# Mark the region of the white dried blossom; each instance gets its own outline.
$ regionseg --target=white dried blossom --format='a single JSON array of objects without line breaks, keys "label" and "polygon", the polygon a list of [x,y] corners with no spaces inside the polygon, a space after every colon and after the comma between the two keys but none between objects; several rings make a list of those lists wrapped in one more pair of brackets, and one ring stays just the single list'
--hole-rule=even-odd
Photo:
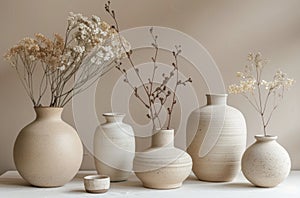
[{"label": "white dried blossom", "polygon": [[100,34],[104,36],[107,36],[108,33],[106,33],[108,32],[100,29]]},{"label": "white dried blossom", "polygon": [[263,66],[263,62],[262,61],[258,61],[256,64],[256,67],[262,68]]},{"label": "white dried blossom", "polygon": [[[43,65],[40,67],[36,67],[43,70],[47,78],[43,78],[40,86],[44,91],[37,97],[38,94],[28,93],[34,105],[39,106],[43,95],[47,92],[48,87],[56,87],[59,92],[51,92],[50,106],[60,107],[65,105],[73,96],[84,90],[90,83],[94,82],[95,78],[104,74],[108,69],[112,68],[114,61],[119,58],[125,53],[122,49],[121,43],[111,43],[116,37],[117,31],[104,21],[102,21],[98,16],[86,17],[79,13],[78,14],[70,13],[67,20],[67,27],[66,34],[62,36],[58,34],[54,34],[53,40],[40,33],[36,34],[34,38],[24,38],[15,46],[11,48],[4,57],[20,72],[18,65],[21,64],[18,60],[22,59],[23,65],[25,69],[21,70],[23,74],[21,80],[28,91],[33,89],[31,83],[26,84],[31,77],[37,73],[33,71],[36,65]],[[70,84],[79,71],[83,72],[79,79],[76,79],[72,86],[65,86]],[[51,86],[46,87],[48,79]],[[88,61],[84,60],[88,57]]]},{"label": "white dried blossom", "polygon": [[93,35],[98,34],[100,33],[100,29],[97,27],[95,28],[93,28],[93,30],[92,34],[95,34]]},{"label": "white dried blossom", "polygon": [[248,56],[248,61],[252,61],[254,58],[254,57],[253,53],[249,53]]},{"label": "white dried blossom", "polygon": [[36,60],[36,57],[32,55],[30,55],[29,58],[29,60],[34,61]]},{"label": "white dried blossom", "polygon": [[288,88],[292,86],[295,82],[295,80],[290,78],[287,78],[285,82],[285,86]]},{"label": "white dried blossom", "polygon": [[248,78],[250,79],[242,80],[241,80],[239,84],[234,84],[230,85],[228,91],[230,92],[228,93],[238,94],[242,93],[253,92],[255,90],[256,80],[254,79]]},{"label": "white dried blossom", "polygon": [[66,69],[65,65],[60,66],[62,67],[57,67],[57,69],[61,70],[59,71],[64,71]]},{"label": "white dried blossom", "polygon": [[85,51],[85,47],[83,46],[74,46],[73,49],[73,51],[79,53],[79,54],[83,54]]},{"label": "white dried blossom", "polygon": [[288,78],[286,73],[284,73],[280,70],[277,70],[274,76],[272,81],[267,81],[263,80],[261,81],[261,85],[265,86],[265,89],[272,91],[277,90],[275,89],[283,88],[287,89],[293,85],[294,84],[294,80],[290,78]]},{"label": "white dried blossom", "polygon": [[79,21],[81,21],[86,17],[83,17],[83,15],[79,13],[77,14],[72,13],[74,12],[70,12],[69,15],[68,20],[67,18],[68,22],[68,29],[70,30],[78,26],[79,25]]},{"label": "white dried blossom", "polygon": [[92,18],[93,22],[94,22],[98,25],[100,25],[101,21],[100,17],[99,17],[95,15],[93,15]]},{"label": "white dried blossom", "polygon": [[102,58],[104,57],[104,55],[103,51],[101,51],[99,50],[96,54],[97,57]]},{"label": "white dried blossom", "polygon": [[[248,57],[249,64],[245,68],[244,72],[237,72],[237,76],[240,80],[239,84],[234,84],[230,85],[228,89],[229,93],[240,94],[246,98],[252,106],[258,112],[261,117],[265,137],[267,134],[266,129],[268,125],[274,111],[279,104],[279,100],[283,98],[284,94],[284,91],[291,87],[295,82],[293,78],[288,78],[287,74],[282,72],[281,70],[277,70],[272,78],[273,79],[269,81],[262,79],[262,75],[264,67],[269,61],[262,58],[260,53],[253,54],[249,52]],[[269,102],[270,98],[272,98],[272,102]],[[268,110],[268,106],[271,107]]]},{"label": "white dried blossom", "polygon": [[101,65],[103,62],[102,61],[103,59],[96,56],[95,56],[91,58],[90,61],[92,63],[97,65]]},{"label": "white dried blossom", "polygon": [[256,53],[255,55],[253,55],[254,57],[254,61],[257,62],[258,62],[262,60],[261,56],[262,56],[260,52]]},{"label": "white dried blossom", "polygon": [[244,78],[245,77],[243,73],[241,72],[237,72],[236,75],[238,78]]}]

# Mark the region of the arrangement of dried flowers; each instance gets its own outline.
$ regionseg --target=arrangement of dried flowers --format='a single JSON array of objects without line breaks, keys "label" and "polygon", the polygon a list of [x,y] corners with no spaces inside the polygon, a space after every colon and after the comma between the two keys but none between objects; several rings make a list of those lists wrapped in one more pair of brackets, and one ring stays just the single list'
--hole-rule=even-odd
[{"label": "arrangement of dried flowers", "polygon": [[[119,36],[116,31],[98,17],[93,15],[91,18],[86,17],[81,14],[76,14],[70,13],[68,19],[68,23],[64,39],[60,34],[54,34],[53,41],[42,34],[35,34],[35,38],[24,38],[16,45],[9,50],[4,56],[7,61],[15,68],[22,83],[34,106],[41,106],[44,96],[48,90],[50,94],[49,107],[63,107],[71,100],[73,96],[81,92],[87,88],[110,69],[113,68],[114,60],[121,58],[125,53],[124,49],[129,50],[129,45],[127,41]],[[122,41],[123,47],[119,42]],[[42,73],[42,77],[38,74]]]},{"label": "arrangement of dried flowers", "polygon": [[244,72],[237,72],[237,76],[240,80],[239,84],[233,84],[229,86],[229,93],[240,94],[248,100],[251,105],[260,115],[263,127],[264,135],[267,136],[267,131],[266,129],[272,117],[273,113],[277,108],[281,99],[283,98],[285,91],[293,85],[295,81],[287,76],[288,75],[284,73],[280,70],[277,70],[273,77],[272,81],[267,81],[262,79],[263,70],[268,62],[267,60],[263,59],[260,53],[253,54],[251,52],[248,56],[249,65],[246,65]]},{"label": "arrangement of dried flowers", "polygon": [[[126,68],[121,68],[122,63],[118,61],[117,69],[121,72],[124,77],[124,82],[128,84],[132,88],[134,95],[145,107],[149,111],[146,115],[152,122],[153,130],[165,128],[170,129],[172,114],[174,107],[176,103],[176,93],[178,86],[184,86],[188,83],[192,82],[192,79],[190,78],[183,80],[179,79],[179,67],[178,58],[181,52],[180,46],[175,46],[175,49],[172,53],[174,60],[171,65],[171,69],[169,73],[163,73],[160,83],[154,81],[158,68],[157,62],[159,53],[158,36],[154,34],[153,28],[150,28],[150,33],[153,40],[151,44],[154,50],[154,54],[151,58],[153,65],[153,69],[147,81],[143,80],[140,74],[139,68],[134,64],[132,57],[132,51],[127,52],[126,55],[131,67],[136,75],[136,79],[137,78],[141,84],[141,91],[137,87],[132,84],[130,79],[128,77]],[[105,9],[114,21],[115,25],[113,27],[118,34],[119,32],[119,28],[115,13],[110,7],[110,1],[105,5]],[[160,115],[164,106],[168,106],[167,109],[167,123],[162,123]],[[175,78],[176,80],[174,85],[170,85],[170,79]],[[173,86],[172,90],[168,87],[172,87]],[[125,47],[124,43],[122,47]],[[142,97],[145,95],[147,97]]]}]

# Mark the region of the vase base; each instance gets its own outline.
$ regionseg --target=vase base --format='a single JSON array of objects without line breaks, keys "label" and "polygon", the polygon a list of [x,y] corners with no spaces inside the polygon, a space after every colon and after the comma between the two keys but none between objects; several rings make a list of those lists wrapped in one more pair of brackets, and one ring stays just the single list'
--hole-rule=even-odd
[{"label": "vase base", "polygon": [[33,187],[40,188],[59,188],[65,186],[63,185],[41,185],[29,184]]},{"label": "vase base", "polygon": [[163,190],[173,189],[180,188],[182,185],[182,183],[172,184],[151,184],[143,183],[143,186],[146,188],[154,189]]},{"label": "vase base", "polygon": [[106,193],[108,190],[109,189],[104,189],[102,190],[86,190],[86,192],[96,194]]},{"label": "vase base", "polygon": [[198,178],[198,177],[196,178],[200,181],[209,182],[215,182],[219,183],[230,182],[234,180],[234,177],[228,178]]}]

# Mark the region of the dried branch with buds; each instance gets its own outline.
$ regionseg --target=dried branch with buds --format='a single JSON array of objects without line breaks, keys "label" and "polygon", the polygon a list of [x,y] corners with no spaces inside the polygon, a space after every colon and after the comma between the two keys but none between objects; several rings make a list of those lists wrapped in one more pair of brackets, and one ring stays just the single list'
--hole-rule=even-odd
[{"label": "dried branch with buds", "polygon": [[[159,83],[154,81],[157,74],[158,67],[157,62],[159,53],[158,36],[154,34],[154,29],[150,27],[150,34],[152,38],[153,42],[151,43],[154,53],[151,59],[153,63],[153,67],[152,72],[149,77],[146,81],[142,79],[139,69],[134,63],[132,56],[132,51],[127,52],[126,55],[131,67],[134,71],[136,77],[141,85],[141,90],[137,87],[133,85],[132,81],[128,77],[126,69],[122,67],[122,63],[120,63],[115,67],[124,75],[124,82],[128,84],[132,88],[134,95],[144,106],[149,112],[145,115],[152,121],[153,129],[159,129],[164,128],[170,129],[172,115],[176,102],[176,93],[178,86],[184,86],[188,83],[192,83],[192,79],[190,78],[183,80],[179,79],[179,69],[178,58],[182,51],[180,46],[175,46],[175,49],[172,53],[174,60],[171,65],[171,69],[168,74],[163,73],[161,77],[163,79]],[[110,1],[105,5],[105,9],[114,21],[115,25],[113,27],[119,34],[119,26],[116,17],[115,11],[110,8]],[[167,108],[167,123],[162,123],[160,115],[161,117],[162,110],[169,102],[170,104]],[[169,87],[169,83],[171,78],[175,78],[176,80],[172,90]],[[146,97],[142,97],[145,93]]]}]

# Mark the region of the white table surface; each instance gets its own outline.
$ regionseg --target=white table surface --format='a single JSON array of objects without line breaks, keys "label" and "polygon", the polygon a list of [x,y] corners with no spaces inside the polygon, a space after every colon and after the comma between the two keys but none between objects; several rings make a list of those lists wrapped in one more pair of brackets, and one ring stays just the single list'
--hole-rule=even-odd
[{"label": "white table surface", "polygon": [[83,176],[96,173],[93,171],[80,171],[74,179],[69,183],[62,187],[56,188],[41,188],[30,186],[27,182],[22,179],[16,171],[9,171],[0,176],[0,198],[11,198],[20,197],[24,198],[61,197],[70,197],[74,198],[79,197],[127,197],[150,198],[186,197],[209,198],[259,198],[300,198],[300,171],[292,171],[287,179],[280,185],[274,188],[259,188],[252,186],[243,176],[241,172],[234,181],[226,183],[218,183],[204,182],[197,180],[195,176],[192,175],[186,180],[181,188],[169,190],[158,190],[143,188],[140,181],[136,178],[134,174],[130,176],[129,180],[125,182],[111,183],[111,188],[107,193],[101,194],[89,194],[84,191],[83,180]]}]

